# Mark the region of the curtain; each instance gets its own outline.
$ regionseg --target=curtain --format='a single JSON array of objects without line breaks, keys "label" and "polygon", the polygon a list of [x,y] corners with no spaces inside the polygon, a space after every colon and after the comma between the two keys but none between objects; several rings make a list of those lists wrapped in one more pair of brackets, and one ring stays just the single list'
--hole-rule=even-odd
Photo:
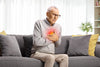
[{"label": "curtain", "polygon": [[[93,15],[94,14],[91,15],[86,13],[89,13],[89,10],[87,10],[87,3],[91,3],[91,0],[0,0],[0,31],[3,30],[4,30],[8,33],[6,34],[24,34],[26,35],[33,34],[34,25],[35,21],[45,19],[46,17],[46,12],[47,8],[51,6],[55,6],[59,9],[61,16],[58,20],[57,23],[59,23],[62,27],[62,35],[66,35],[79,34],[84,34],[79,28],[79,27],[82,22],[86,22],[89,16],[89,21],[93,20]],[[94,8],[89,6],[88,6],[88,8]],[[93,4],[93,0],[92,1],[92,6]],[[93,10],[92,12],[93,14]],[[90,18],[91,16],[92,18]]]}]

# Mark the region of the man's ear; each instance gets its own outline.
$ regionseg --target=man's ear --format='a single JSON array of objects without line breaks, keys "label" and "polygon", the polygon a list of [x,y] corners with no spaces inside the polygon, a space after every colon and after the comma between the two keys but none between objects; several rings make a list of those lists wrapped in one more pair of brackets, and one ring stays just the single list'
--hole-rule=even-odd
[{"label": "man's ear", "polygon": [[48,13],[47,11],[46,16],[49,17],[49,12]]}]

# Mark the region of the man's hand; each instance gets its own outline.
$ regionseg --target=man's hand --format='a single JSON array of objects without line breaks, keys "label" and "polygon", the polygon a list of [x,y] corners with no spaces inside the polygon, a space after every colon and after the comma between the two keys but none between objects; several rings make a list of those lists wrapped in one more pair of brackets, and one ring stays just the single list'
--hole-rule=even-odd
[{"label": "man's hand", "polygon": [[51,36],[51,34],[47,36],[48,39],[54,42],[57,41],[58,41],[59,38],[57,34],[55,33],[54,32]]}]

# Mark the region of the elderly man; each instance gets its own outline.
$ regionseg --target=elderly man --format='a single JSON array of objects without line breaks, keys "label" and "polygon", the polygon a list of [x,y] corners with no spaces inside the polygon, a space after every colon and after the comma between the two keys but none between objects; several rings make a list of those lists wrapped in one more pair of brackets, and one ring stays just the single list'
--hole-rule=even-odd
[{"label": "elderly man", "polygon": [[47,18],[43,20],[39,20],[35,23],[33,36],[34,40],[33,38],[33,43],[34,45],[32,49],[35,49],[35,53],[33,53],[32,52],[31,57],[34,58],[44,61],[42,62],[45,62],[45,66],[43,67],[53,67],[55,61],[58,62],[59,62],[60,66],[61,67],[68,67],[68,55],[66,54],[55,54],[55,47],[59,46],[61,42],[61,28],[59,24],[55,23],[59,17],[60,16],[59,14],[59,10],[54,6],[50,6],[52,7],[49,7],[46,14]]}]

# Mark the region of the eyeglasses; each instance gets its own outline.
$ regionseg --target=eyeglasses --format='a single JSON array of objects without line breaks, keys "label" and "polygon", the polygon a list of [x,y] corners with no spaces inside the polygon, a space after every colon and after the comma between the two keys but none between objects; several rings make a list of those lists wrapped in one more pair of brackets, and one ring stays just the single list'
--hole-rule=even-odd
[{"label": "eyeglasses", "polygon": [[61,17],[61,15],[56,14],[52,13],[52,15],[59,17]]}]

